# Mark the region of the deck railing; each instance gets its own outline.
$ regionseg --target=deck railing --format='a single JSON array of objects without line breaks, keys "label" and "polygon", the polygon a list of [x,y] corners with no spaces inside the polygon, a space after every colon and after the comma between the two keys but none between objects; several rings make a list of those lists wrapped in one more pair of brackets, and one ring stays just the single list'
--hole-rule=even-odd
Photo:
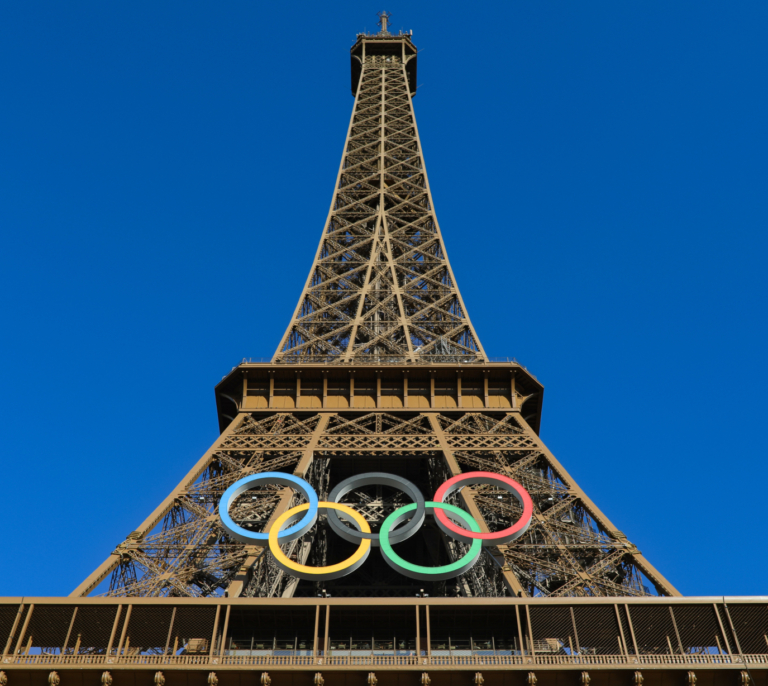
[{"label": "deck railing", "polygon": [[143,655],[129,656],[38,654],[34,655],[8,655],[2,661],[3,666],[60,667],[139,668],[188,667],[192,668],[225,667],[253,668],[258,667],[280,668],[317,666],[381,668],[462,667],[504,668],[517,667],[546,667],[583,668],[606,667],[638,669],[644,667],[734,667],[746,664],[768,667],[768,656],[763,654],[731,656],[727,655],[675,655],[639,656],[612,655],[594,656],[567,655],[547,656],[520,655],[512,656],[378,656],[251,656],[193,656]]},{"label": "deck railing", "polygon": [[[166,598],[0,598],[0,667],[125,669],[302,668],[376,669],[391,670],[434,668],[543,669],[743,668],[768,669],[768,598],[599,598],[485,599],[457,598],[324,599]],[[343,639],[361,616],[381,635]],[[279,633],[287,630],[267,627],[292,626],[293,634]],[[453,636],[445,629],[453,625]]]}]

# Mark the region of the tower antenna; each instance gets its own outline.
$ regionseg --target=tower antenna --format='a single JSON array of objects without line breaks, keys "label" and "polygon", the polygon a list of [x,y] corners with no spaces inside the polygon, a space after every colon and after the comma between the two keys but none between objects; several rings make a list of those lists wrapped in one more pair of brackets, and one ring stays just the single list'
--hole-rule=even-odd
[{"label": "tower antenna", "polygon": [[391,16],[391,12],[383,11],[378,13],[379,20],[378,24],[381,28],[380,34],[388,35],[388,23]]}]

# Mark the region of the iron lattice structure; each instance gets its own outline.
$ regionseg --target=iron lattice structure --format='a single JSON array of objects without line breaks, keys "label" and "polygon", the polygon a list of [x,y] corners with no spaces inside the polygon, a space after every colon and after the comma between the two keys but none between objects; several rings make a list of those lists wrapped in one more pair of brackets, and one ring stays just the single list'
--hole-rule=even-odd
[{"label": "iron lattice structure", "polygon": [[[229,596],[266,597],[316,596],[321,591],[337,596],[411,596],[426,591],[433,597],[627,596],[680,595],[590,500],[537,435],[544,388],[517,362],[489,362],[468,316],[447,257],[431,197],[413,109],[417,53],[409,34],[390,35],[385,22],[378,35],[360,34],[351,51],[355,103],[330,211],[310,274],[293,317],[271,362],[239,364],[216,388],[221,436],[159,507],[72,594],[79,596],[98,591],[110,596],[177,597]],[[322,498],[347,475],[373,470],[394,472],[411,480],[428,494],[449,476],[476,470],[506,474],[521,483],[534,499],[534,521],[524,536],[511,544],[486,549],[479,564],[453,581],[424,583],[401,577],[373,555],[355,574],[317,587],[284,574],[266,551],[231,540],[217,519],[218,501],[225,490],[244,475],[285,470],[308,480]],[[504,491],[488,486],[465,487],[456,499],[488,531],[503,529],[520,516],[519,504]],[[242,495],[230,511],[241,526],[263,531],[299,499],[293,491],[276,487]],[[282,548],[299,563],[324,565],[346,555],[321,518],[316,529]],[[430,564],[443,564],[465,553],[462,544],[441,538],[436,528],[427,527],[409,552]],[[398,494],[371,487],[348,495],[374,526],[403,502]]]},{"label": "iron lattice structure", "polygon": [[458,359],[485,361],[484,352],[467,314],[454,278],[434,210],[412,104],[415,75],[416,50],[408,36],[381,35],[361,39],[352,53],[353,73],[357,71],[356,98],[331,207],[318,250],[293,318],[275,354],[275,361],[296,363],[319,362],[399,363],[406,362],[427,363]]}]

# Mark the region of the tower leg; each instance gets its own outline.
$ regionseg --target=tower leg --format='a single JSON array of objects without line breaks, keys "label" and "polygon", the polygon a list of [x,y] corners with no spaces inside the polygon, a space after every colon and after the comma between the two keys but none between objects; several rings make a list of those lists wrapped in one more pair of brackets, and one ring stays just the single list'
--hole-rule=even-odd
[{"label": "tower leg", "polygon": [[139,541],[156,526],[174,505],[175,500],[196,481],[210,464],[214,455],[226,440],[232,436],[241,425],[245,417],[245,413],[240,413],[231,423],[175,488],[160,504],[146,520],[103,562],[76,588],[71,592],[70,597],[87,596],[116,568],[120,561],[125,547]]}]

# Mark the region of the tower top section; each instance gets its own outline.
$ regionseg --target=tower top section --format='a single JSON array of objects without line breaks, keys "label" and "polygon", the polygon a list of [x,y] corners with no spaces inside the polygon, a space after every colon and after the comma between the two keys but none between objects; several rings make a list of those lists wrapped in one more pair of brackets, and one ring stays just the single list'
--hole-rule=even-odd
[{"label": "tower top section", "polygon": [[[416,82],[417,51],[408,32],[391,33],[388,13],[380,13],[380,31],[376,34],[360,33],[351,49],[354,108],[331,206],[311,270],[293,316],[273,358],[273,364],[421,365],[489,363],[468,315],[450,265],[434,209],[412,103]],[[477,228],[468,225],[462,233],[469,238]]]},{"label": "tower top section", "polygon": [[417,55],[418,51],[412,40],[412,31],[394,33],[390,32],[390,12],[383,11],[378,14],[380,31],[376,33],[357,33],[357,39],[351,50],[351,84],[352,94],[356,96],[363,64],[366,58],[374,58],[374,61],[392,59],[405,65],[408,84],[411,97],[415,95],[417,86],[416,75]]}]

